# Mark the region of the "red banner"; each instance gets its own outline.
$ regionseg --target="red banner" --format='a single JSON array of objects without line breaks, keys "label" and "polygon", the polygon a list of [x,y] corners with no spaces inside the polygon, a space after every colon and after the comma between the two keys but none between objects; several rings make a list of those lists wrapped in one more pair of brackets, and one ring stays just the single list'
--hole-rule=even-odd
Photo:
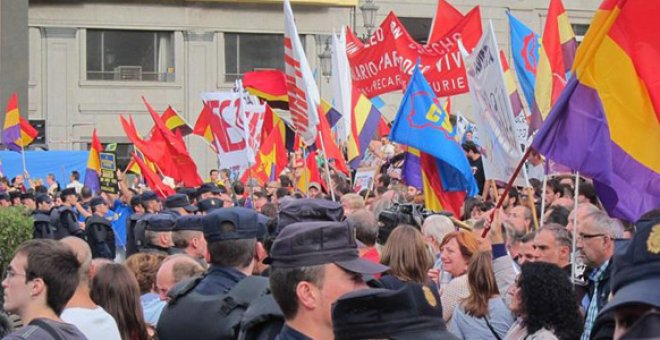
[{"label": "red banner", "polygon": [[349,31],[347,35],[347,52],[352,74],[353,85],[369,97],[404,89],[409,80],[417,60],[420,60],[420,69],[433,88],[437,96],[449,96],[469,92],[465,68],[457,43],[460,38],[469,51],[476,45],[482,34],[481,19],[479,7],[475,7],[461,21],[445,35],[434,41],[424,45],[417,43],[409,34],[392,11],[370,38],[363,44]]}]

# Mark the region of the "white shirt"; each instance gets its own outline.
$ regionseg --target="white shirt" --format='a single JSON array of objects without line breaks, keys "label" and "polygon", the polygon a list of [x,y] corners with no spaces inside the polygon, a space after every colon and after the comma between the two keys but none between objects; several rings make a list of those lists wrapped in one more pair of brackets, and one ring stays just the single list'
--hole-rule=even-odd
[{"label": "white shirt", "polygon": [[543,180],[543,177],[545,173],[545,170],[542,162],[539,165],[535,166],[530,163],[529,165],[528,172],[528,176],[531,180],[531,178],[535,178],[541,181]]},{"label": "white shirt", "polygon": [[382,153],[385,159],[389,159],[394,156],[395,152],[395,149],[393,145],[392,144],[388,144],[386,145],[382,145],[380,148],[380,153]]},{"label": "white shirt", "polygon": [[78,181],[72,181],[74,182],[70,182],[66,187],[67,188],[75,188],[76,193],[79,194],[80,194],[81,190],[82,189],[84,185]]},{"label": "white shirt", "polygon": [[101,340],[122,340],[115,319],[101,307],[98,306],[93,309],[74,307],[76,308],[65,308],[61,315],[61,319],[76,326],[84,335],[90,339]]}]

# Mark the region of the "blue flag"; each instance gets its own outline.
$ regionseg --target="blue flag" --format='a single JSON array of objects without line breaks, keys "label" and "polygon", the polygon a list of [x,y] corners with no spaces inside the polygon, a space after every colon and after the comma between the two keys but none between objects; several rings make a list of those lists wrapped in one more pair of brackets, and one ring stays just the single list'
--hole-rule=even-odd
[{"label": "blue flag", "polygon": [[410,146],[432,155],[440,161],[439,171],[444,191],[466,191],[468,196],[473,196],[477,194],[478,188],[469,163],[462,148],[455,139],[456,132],[449,119],[449,115],[443,109],[429,84],[416,66],[396,116],[393,122],[389,138],[390,140]]},{"label": "blue flag", "polygon": [[509,19],[511,39],[511,52],[517,76],[522,88],[523,93],[530,108],[534,107],[535,101],[535,88],[537,64],[539,59],[540,39],[539,35],[534,32],[511,14],[507,13]]}]

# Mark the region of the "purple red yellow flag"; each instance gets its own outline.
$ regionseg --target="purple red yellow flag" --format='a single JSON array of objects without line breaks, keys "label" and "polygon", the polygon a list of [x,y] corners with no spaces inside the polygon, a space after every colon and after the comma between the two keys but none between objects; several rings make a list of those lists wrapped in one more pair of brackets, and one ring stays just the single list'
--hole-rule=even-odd
[{"label": "purple red yellow flag", "polygon": [[13,151],[20,152],[27,146],[34,141],[38,134],[37,130],[31,126],[29,122],[20,116],[18,106],[18,97],[16,93],[13,93],[10,97],[7,103],[5,118],[2,135],[2,143],[6,145],[7,148]]},{"label": "purple red yellow flag", "polygon": [[609,214],[634,223],[643,213],[660,206],[660,154],[657,147],[660,143],[660,75],[657,71],[657,57],[660,53],[660,37],[652,27],[659,27],[656,13],[660,13],[660,2],[641,0],[605,0],[593,19],[591,26],[577,52],[573,68],[574,74],[531,146],[550,159],[592,178],[599,198]]},{"label": "purple red yellow flag", "polygon": [[351,120],[351,133],[348,138],[347,143],[347,151],[349,164],[352,169],[357,169],[363,157],[368,146],[379,126],[381,117],[381,113],[369,99],[363,94],[354,88],[352,96],[353,100],[353,116]]},{"label": "purple red yellow flag", "polygon": [[101,171],[100,154],[103,150],[103,147],[98,138],[96,129],[93,130],[91,143],[86,170],[85,172],[84,185],[90,188],[92,192],[96,192],[100,191],[100,186],[99,175]]}]

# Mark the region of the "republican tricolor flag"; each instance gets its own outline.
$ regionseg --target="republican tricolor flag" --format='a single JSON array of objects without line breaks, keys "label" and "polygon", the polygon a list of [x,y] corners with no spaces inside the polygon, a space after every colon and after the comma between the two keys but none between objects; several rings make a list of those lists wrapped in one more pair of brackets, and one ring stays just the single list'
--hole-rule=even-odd
[{"label": "republican tricolor flag", "polygon": [[26,120],[19,114],[18,103],[18,97],[16,93],[13,93],[9,99],[7,104],[4,125],[2,133],[2,143],[5,144],[7,148],[13,151],[19,152],[35,140],[38,134],[37,130]]},{"label": "republican tricolor flag", "polygon": [[660,144],[660,75],[657,71],[658,57],[660,53],[660,36],[657,32],[660,2],[644,0],[606,0],[601,4],[584,39],[577,52],[573,68],[574,74],[533,142],[532,147],[550,159],[592,178],[597,193],[604,207],[611,215],[634,223],[643,214],[660,206],[660,154],[657,149]]},{"label": "republican tricolor flag", "polygon": [[94,129],[92,134],[91,147],[89,153],[87,165],[85,173],[84,185],[90,188],[94,192],[98,192],[100,188],[99,174],[101,171],[100,153],[103,152],[103,148],[98,138],[96,129]]}]

